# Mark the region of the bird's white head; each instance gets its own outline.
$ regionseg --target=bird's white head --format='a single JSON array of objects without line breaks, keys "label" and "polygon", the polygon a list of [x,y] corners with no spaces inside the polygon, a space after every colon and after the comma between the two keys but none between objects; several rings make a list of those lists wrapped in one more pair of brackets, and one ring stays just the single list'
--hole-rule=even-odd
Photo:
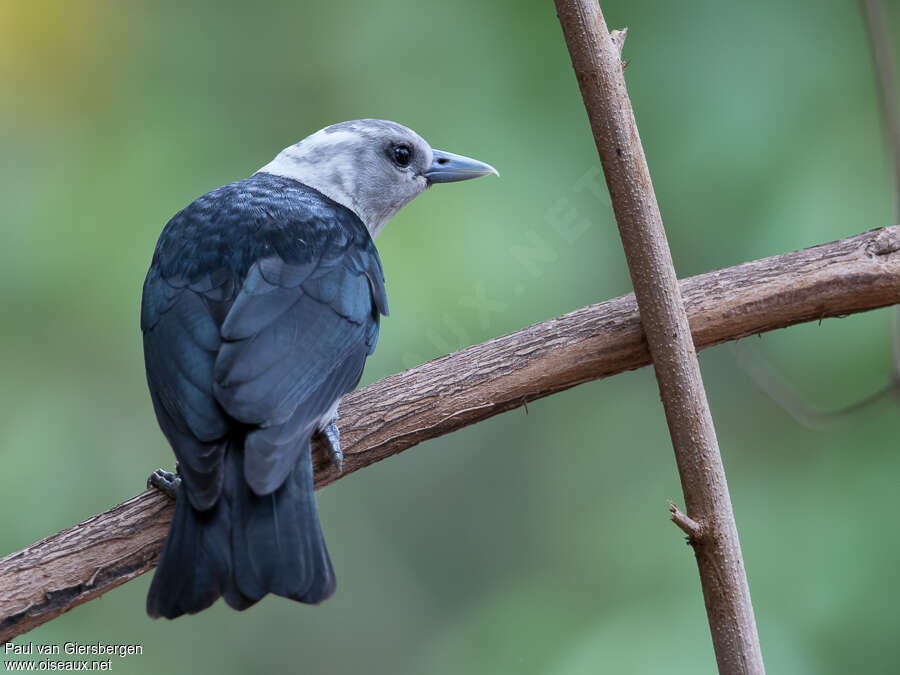
[{"label": "bird's white head", "polygon": [[427,142],[411,129],[391,121],[371,119],[364,119],[339,123],[325,128],[286,148],[258,171],[290,178],[313,188],[356,213],[374,238],[393,215],[434,183],[461,181],[490,174],[500,175],[493,167],[480,161],[431,148]]}]

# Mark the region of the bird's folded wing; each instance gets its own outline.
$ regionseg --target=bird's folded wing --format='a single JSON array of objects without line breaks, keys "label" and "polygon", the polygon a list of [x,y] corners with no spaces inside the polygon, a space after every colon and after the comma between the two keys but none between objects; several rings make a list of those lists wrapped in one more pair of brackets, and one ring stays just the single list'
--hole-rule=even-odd
[{"label": "bird's folded wing", "polygon": [[159,421],[179,460],[187,493],[196,509],[212,507],[221,492],[225,446],[229,435],[247,433],[244,449],[247,480],[257,494],[268,494],[283,482],[321,420],[339,398],[358,384],[366,356],[375,349],[380,314],[387,314],[383,274],[377,251],[365,227],[351,211],[326,202],[325,198],[302,187],[281,185],[277,189],[266,186],[248,203],[246,187],[227,186],[199,200],[173,218],[163,235],[144,287],[142,323],[149,385]]},{"label": "bird's folded wing", "polygon": [[335,402],[358,384],[367,355],[374,349],[381,310],[386,310],[380,264],[373,246],[358,246],[344,240],[324,246],[316,261],[291,264],[276,253],[253,264],[221,328],[222,343],[214,367],[214,394],[229,416],[257,428],[249,431],[245,443],[245,478],[257,494],[267,494],[280,486],[302,453],[309,450],[308,440]]},{"label": "bird's folded wing", "polygon": [[[205,510],[214,504],[220,492],[222,483],[222,461],[228,424],[227,417],[213,395],[213,366],[222,341],[211,307],[217,302],[188,284],[164,279],[152,270],[145,283],[142,316],[147,377],[153,403],[162,429],[176,453],[189,496],[196,509]],[[215,297],[221,288],[207,287],[205,291]]]}]

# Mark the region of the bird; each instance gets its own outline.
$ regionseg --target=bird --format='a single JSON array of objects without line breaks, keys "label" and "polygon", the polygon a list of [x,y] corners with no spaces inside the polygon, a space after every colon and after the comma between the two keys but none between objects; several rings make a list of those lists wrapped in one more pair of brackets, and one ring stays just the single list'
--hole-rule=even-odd
[{"label": "bird", "polygon": [[337,415],[341,398],[359,384],[366,360],[376,348],[381,317],[389,315],[384,276],[374,239],[394,214],[433,185],[499,174],[492,166],[468,157],[435,149],[408,127],[387,120],[361,119],[330,125],[287,147],[250,177],[224,185],[196,199],[170,219],[159,237],[143,287],[141,317],[146,376],[157,421],[176,456],[177,475],[158,469],[149,481],[175,497],[175,513],[146,599],[148,616],[172,619],[205,610],[220,597],[233,609],[244,610],[270,594],[317,605],[335,592],[335,576],[319,521],[314,494],[311,440],[318,433],[325,441],[340,472],[343,461]]}]

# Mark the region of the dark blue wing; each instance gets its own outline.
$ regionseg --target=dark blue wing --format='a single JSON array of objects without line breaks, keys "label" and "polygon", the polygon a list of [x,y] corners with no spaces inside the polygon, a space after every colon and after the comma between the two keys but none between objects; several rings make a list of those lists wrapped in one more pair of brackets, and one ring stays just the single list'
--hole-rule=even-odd
[{"label": "dark blue wing", "polygon": [[222,483],[222,460],[230,422],[213,395],[213,367],[221,342],[216,319],[216,306],[222,302],[210,298],[212,288],[205,294],[175,280],[164,280],[156,270],[151,269],[144,286],[142,320],[146,372],[151,396],[160,426],[175,451],[193,505],[200,510],[208,509],[218,497]]},{"label": "dark blue wing", "polygon": [[144,288],[142,320],[148,381],[157,417],[178,458],[192,504],[201,511],[213,506],[222,489],[224,452],[230,435],[246,433],[244,457],[247,481],[257,494],[267,494],[283,483],[324,414],[359,381],[366,356],[374,350],[379,328],[379,314],[387,314],[383,274],[377,252],[359,217],[314,190],[288,179],[259,174],[202,196],[170,221],[160,238]]},{"label": "dark blue wing", "polygon": [[223,342],[216,360],[214,392],[218,401],[231,417],[257,428],[248,433],[245,443],[245,478],[256,494],[267,494],[280,486],[303,452],[308,451],[308,441],[334,403],[358,384],[367,355],[374,351],[384,294],[380,268],[373,246],[362,246],[338,231],[314,262],[288,263],[278,253],[253,263],[242,288],[221,327]]}]

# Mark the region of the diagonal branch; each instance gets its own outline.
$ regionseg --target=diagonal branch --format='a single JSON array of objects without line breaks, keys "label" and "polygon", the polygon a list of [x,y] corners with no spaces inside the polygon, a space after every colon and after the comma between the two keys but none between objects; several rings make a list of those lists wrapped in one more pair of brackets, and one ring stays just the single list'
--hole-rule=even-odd
[{"label": "diagonal branch", "polygon": [[[427,440],[579,384],[650,364],[633,294],[600,303],[451,354],[372,384],[346,397],[340,411],[346,475]],[[807,321],[845,315],[900,303],[900,226],[891,226],[813,248],[751,262],[687,279],[680,283],[695,344],[700,348]],[[160,492],[147,491],[82,523],[0,559],[0,645],[148,571],[155,565],[174,509]],[[315,447],[317,487],[338,479],[322,447]]]}]

